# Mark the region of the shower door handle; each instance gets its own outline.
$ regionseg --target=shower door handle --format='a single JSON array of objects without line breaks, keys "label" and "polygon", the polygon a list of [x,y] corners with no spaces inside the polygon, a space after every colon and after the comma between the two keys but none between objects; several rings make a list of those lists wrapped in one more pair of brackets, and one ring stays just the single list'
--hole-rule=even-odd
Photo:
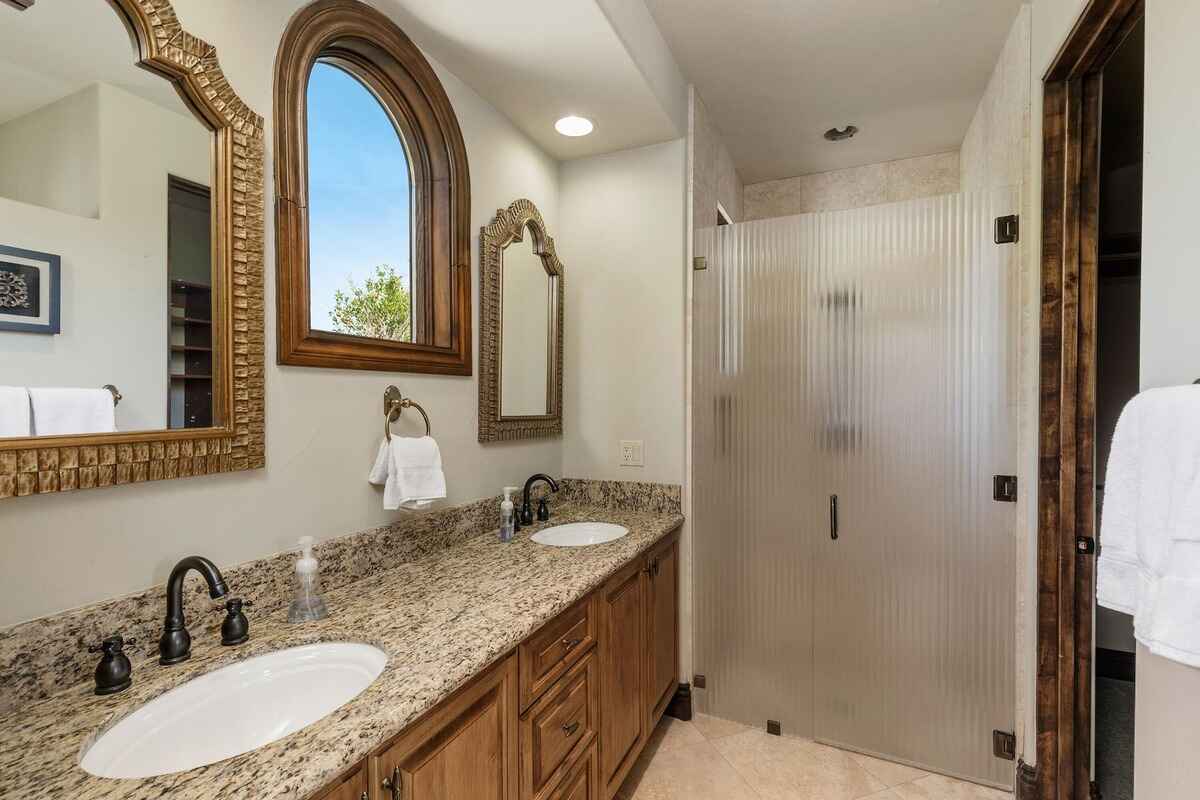
[{"label": "shower door handle", "polygon": [[831,493],[829,503],[830,527],[830,539],[836,541],[839,537],[838,506],[838,495]]}]

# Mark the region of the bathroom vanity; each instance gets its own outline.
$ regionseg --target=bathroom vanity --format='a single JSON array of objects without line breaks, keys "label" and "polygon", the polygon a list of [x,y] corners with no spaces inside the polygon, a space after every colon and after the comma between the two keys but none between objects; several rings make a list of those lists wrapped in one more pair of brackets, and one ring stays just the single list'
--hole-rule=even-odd
[{"label": "bathroom vanity", "polygon": [[[221,647],[210,622],[194,624],[192,659],[166,668],[152,660],[135,663],[131,690],[97,698],[85,684],[30,703],[0,718],[7,731],[0,753],[0,797],[46,796],[84,798],[219,797],[408,800],[456,798],[609,800],[621,785],[678,686],[678,539],[682,518],[677,511],[572,502],[556,508],[553,522],[535,524],[504,545],[487,531],[328,592],[329,618],[304,625],[288,625],[281,610],[251,618],[251,640],[235,648]],[[256,656],[317,642],[365,642],[388,656],[382,673],[365,691],[329,715],[278,741],[204,767],[153,777],[118,780],[93,776],[79,766],[80,757],[99,736],[149,701],[204,674]],[[630,533],[613,541],[586,547],[551,547],[531,538],[546,526],[601,520],[627,527]]]},{"label": "bathroom vanity", "polygon": [[677,687],[678,595],[678,534],[677,530],[640,554],[576,604],[551,619],[510,653],[359,763],[316,797],[328,800],[474,798],[592,800],[611,797],[617,791]]}]

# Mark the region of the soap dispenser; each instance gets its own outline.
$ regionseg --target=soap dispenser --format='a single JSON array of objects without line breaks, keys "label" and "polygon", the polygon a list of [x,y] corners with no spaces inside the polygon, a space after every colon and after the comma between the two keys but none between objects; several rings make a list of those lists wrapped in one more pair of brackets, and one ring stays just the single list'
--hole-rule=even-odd
[{"label": "soap dispenser", "polygon": [[513,493],[521,490],[519,487],[504,487],[504,499],[501,504],[501,509],[499,533],[499,540],[502,542],[509,542],[513,540],[516,529],[515,526],[515,515],[514,504],[511,498]]},{"label": "soap dispenser", "polygon": [[303,554],[295,563],[296,593],[288,612],[288,621],[293,623],[320,620],[328,616],[328,610],[321,596],[318,571],[318,560],[312,555],[313,537],[305,536],[298,539]]}]

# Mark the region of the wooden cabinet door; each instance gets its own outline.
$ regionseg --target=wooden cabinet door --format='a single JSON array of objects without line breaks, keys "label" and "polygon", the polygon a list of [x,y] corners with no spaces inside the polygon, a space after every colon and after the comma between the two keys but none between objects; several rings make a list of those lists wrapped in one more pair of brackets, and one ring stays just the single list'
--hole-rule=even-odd
[{"label": "wooden cabinet door", "polygon": [[369,797],[368,788],[368,771],[365,762],[350,775],[342,779],[317,796],[314,800],[365,800]]},{"label": "wooden cabinet door", "polygon": [[639,753],[646,737],[645,688],[646,673],[644,654],[646,607],[645,603],[644,560],[638,559],[611,578],[595,595],[599,640],[601,702],[600,725],[600,755],[602,784],[606,787],[605,797],[612,797]]},{"label": "wooden cabinet door", "polygon": [[517,677],[515,656],[511,656],[439,705],[432,713],[412,726],[372,759],[371,778],[377,800],[517,800],[518,757],[517,744]]},{"label": "wooden cabinet door", "polygon": [[678,682],[678,539],[674,534],[648,556],[646,618],[647,638],[646,651],[647,687],[645,711],[647,718],[647,730],[653,729],[675,693]]}]

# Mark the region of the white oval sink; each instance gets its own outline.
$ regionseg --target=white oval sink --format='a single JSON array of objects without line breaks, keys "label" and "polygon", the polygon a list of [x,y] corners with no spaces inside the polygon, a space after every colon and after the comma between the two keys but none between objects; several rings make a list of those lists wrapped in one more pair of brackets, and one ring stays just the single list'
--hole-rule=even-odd
[{"label": "white oval sink", "polygon": [[541,544],[560,547],[578,547],[600,544],[616,540],[628,534],[628,529],[617,524],[593,522],[579,522],[555,526],[541,530],[533,534],[531,540]]},{"label": "white oval sink", "polygon": [[321,643],[282,650],[254,657],[200,676],[152,700],[124,718],[98,738],[81,758],[80,767],[95,776],[112,778],[143,778],[193,769],[254,750],[320,720],[365,690],[381,674],[387,661],[386,653],[371,645],[356,643]]}]

